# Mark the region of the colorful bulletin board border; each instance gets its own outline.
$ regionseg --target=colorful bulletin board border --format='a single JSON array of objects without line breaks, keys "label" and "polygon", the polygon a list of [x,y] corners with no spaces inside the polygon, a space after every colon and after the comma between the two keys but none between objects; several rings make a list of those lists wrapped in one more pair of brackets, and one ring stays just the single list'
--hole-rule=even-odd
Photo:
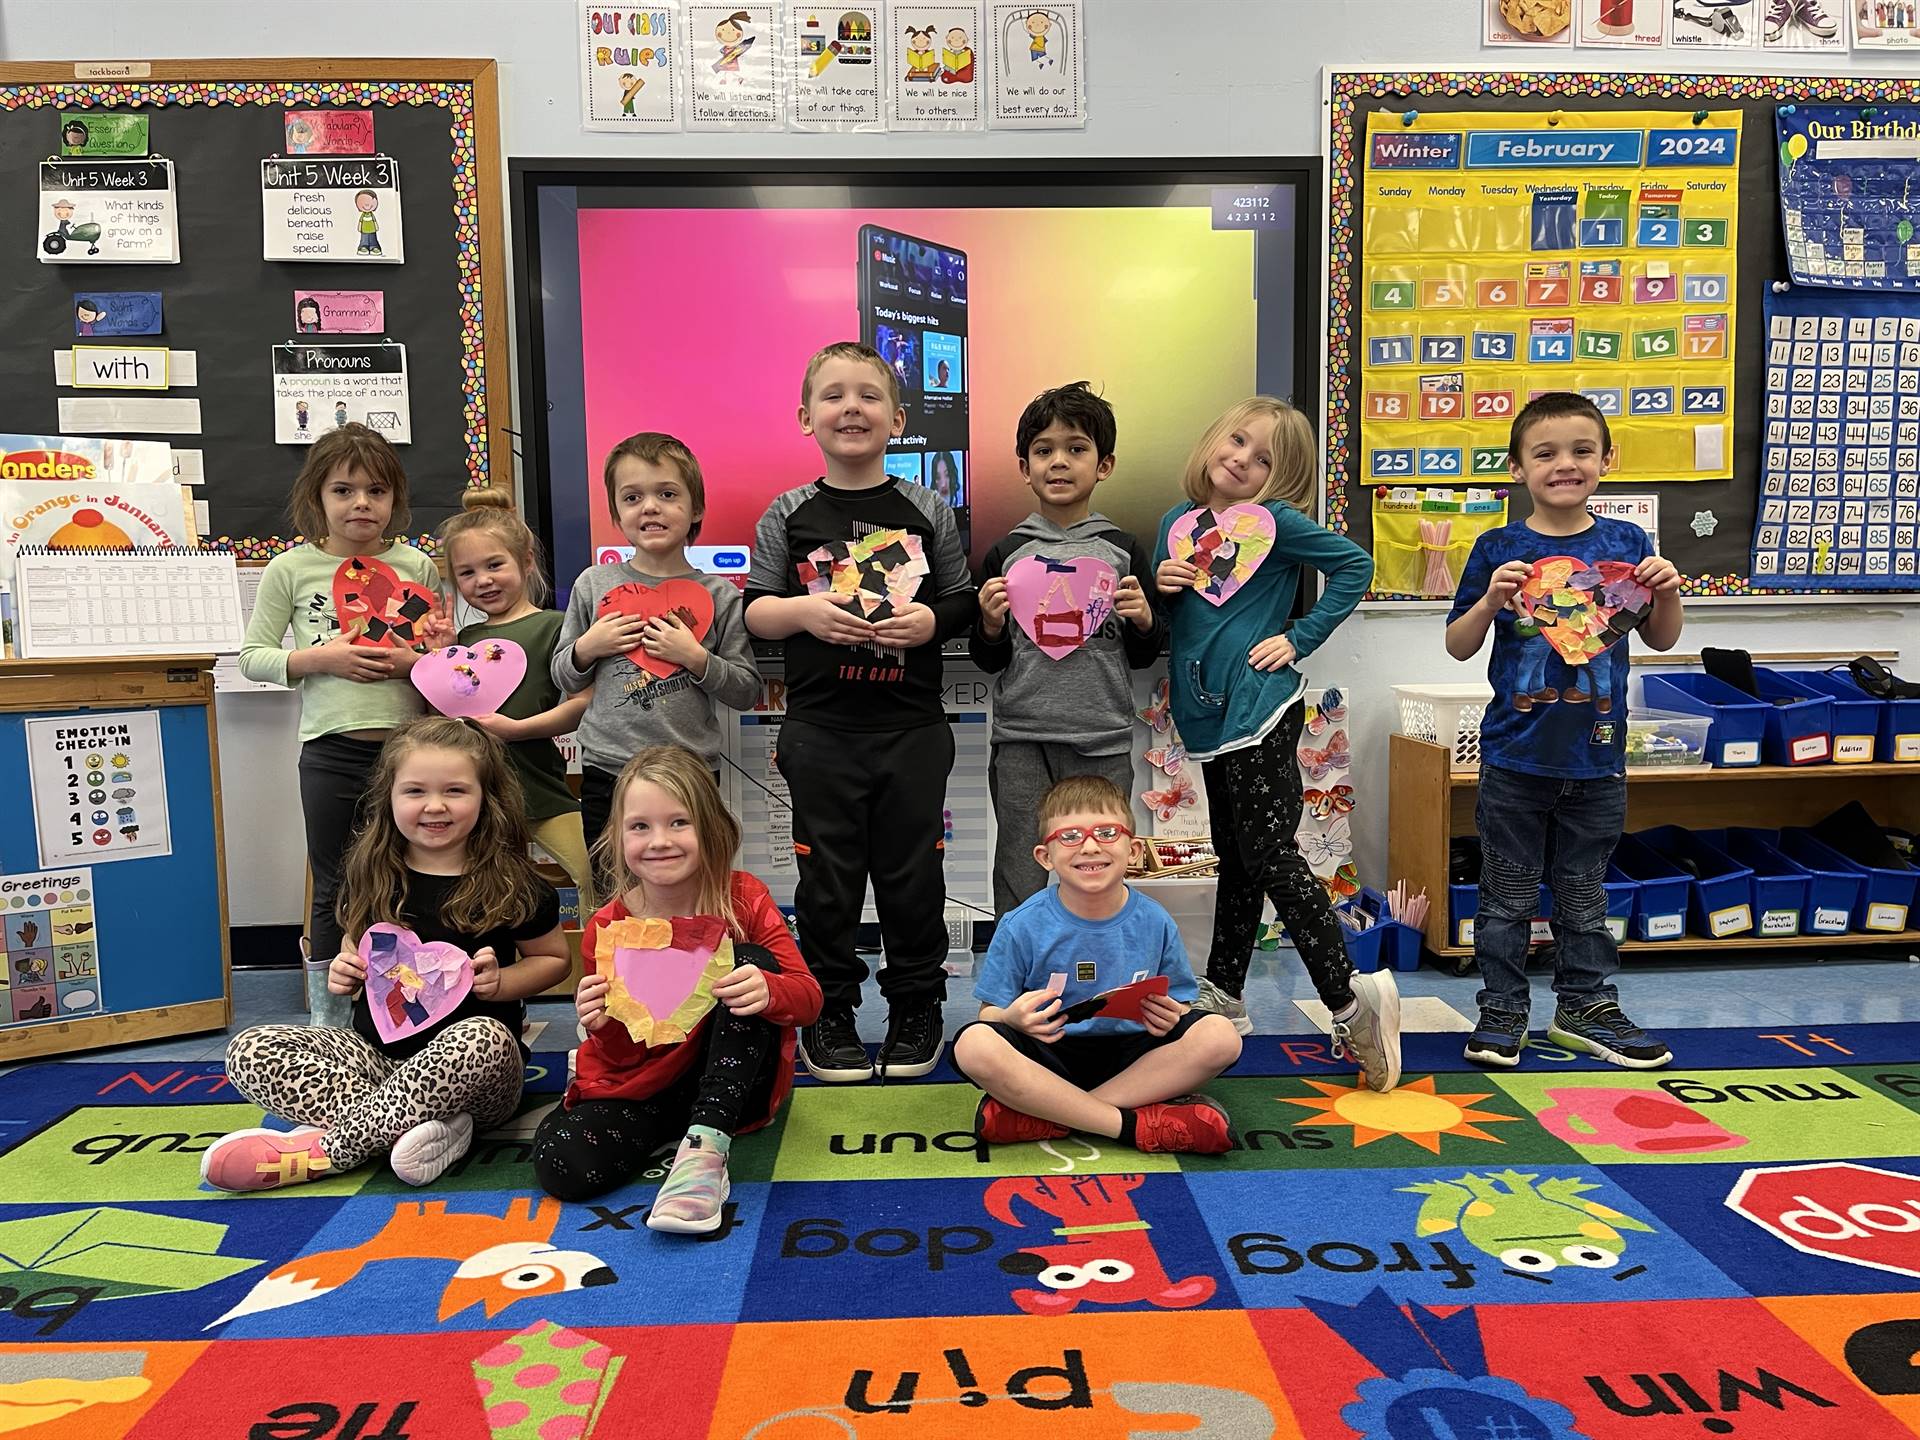
[{"label": "colorful bulletin board border", "polygon": [[[506,339],[485,311],[483,281],[505,273],[499,203],[498,120],[494,62],[485,60],[424,60],[397,67],[373,61],[283,59],[170,65],[155,61],[148,80],[90,81],[73,79],[74,65],[28,64],[0,67],[0,111],[51,109],[57,111],[118,110],[173,106],[345,107],[430,105],[448,112],[451,168],[450,202],[455,220],[467,488],[486,488],[495,445],[505,454],[506,405],[500,405],[493,422],[504,435],[490,436],[486,380],[490,360],[504,374]],[[241,560],[262,562],[300,542],[303,537],[218,535],[204,538],[205,549],[234,552]],[[430,550],[437,546],[432,536],[419,536],[412,542]],[[325,77],[296,80],[275,77],[291,72]]]},{"label": "colorful bulletin board border", "polygon": [[[1920,100],[1920,79],[1896,77],[1844,77],[1585,72],[1474,71],[1379,71],[1328,69],[1328,227],[1325,524],[1345,535],[1358,487],[1350,494],[1349,473],[1358,434],[1358,390],[1344,380],[1359,364],[1355,349],[1360,307],[1356,211],[1364,180],[1361,100],[1389,98],[1436,106],[1461,101],[1564,97],[1571,105],[1587,99],[1639,100],[1655,106],[1676,107],[1688,101],[1849,104],[1913,103]],[[1845,593],[1837,590],[1785,592],[1754,584],[1749,575],[1685,575],[1683,593],[1691,598]],[[1371,591],[1368,600],[1432,602],[1430,597],[1387,591]],[[1758,300],[1758,291],[1749,283],[1748,304]],[[1757,304],[1748,322],[1760,324]]]}]

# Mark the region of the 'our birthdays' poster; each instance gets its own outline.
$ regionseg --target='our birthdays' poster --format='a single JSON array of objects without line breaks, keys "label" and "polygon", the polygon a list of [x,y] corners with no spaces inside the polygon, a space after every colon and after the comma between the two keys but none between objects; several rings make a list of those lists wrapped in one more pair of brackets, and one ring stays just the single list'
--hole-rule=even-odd
[{"label": "'our birthdays' poster", "polygon": [[1506,477],[1509,424],[1530,397],[1553,389],[1585,392],[1607,416],[1620,451],[1613,482],[1730,478],[1740,111],[1521,114],[1379,112],[1368,115],[1361,318],[1363,369],[1361,476],[1375,485],[1450,483],[1479,476]]}]

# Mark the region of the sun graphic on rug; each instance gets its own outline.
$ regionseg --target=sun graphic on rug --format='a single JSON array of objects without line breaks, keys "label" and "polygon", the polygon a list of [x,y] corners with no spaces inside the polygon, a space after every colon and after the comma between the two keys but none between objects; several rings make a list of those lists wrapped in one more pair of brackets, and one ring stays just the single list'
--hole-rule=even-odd
[{"label": "sun graphic on rug", "polygon": [[1304,1082],[1322,1093],[1316,1097],[1277,1097],[1318,1112],[1294,1124],[1351,1124],[1356,1149],[1389,1136],[1400,1136],[1438,1155],[1441,1137],[1446,1134],[1503,1144],[1500,1137],[1478,1128],[1477,1122],[1512,1122],[1520,1117],[1473,1109],[1474,1103],[1491,1098],[1493,1092],[1458,1095],[1438,1094],[1433,1076],[1426,1076],[1384,1094],[1312,1079]]}]

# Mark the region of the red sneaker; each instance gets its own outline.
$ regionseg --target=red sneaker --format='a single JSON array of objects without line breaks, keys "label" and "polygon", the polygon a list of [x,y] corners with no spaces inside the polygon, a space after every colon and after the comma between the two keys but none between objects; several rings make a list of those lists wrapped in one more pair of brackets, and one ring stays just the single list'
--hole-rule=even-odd
[{"label": "red sneaker", "polygon": [[990,1144],[1007,1144],[1065,1138],[1070,1132],[1067,1127],[1015,1110],[988,1096],[983,1098],[976,1113],[975,1131],[978,1136]]},{"label": "red sneaker", "polygon": [[1217,1154],[1230,1150],[1233,1143],[1228,1116],[1224,1109],[1203,1094],[1188,1094],[1164,1102],[1142,1106],[1135,1111],[1135,1147],[1145,1153],[1184,1153]]},{"label": "red sneaker", "polygon": [[290,1132],[262,1129],[237,1130],[215,1142],[202,1156],[202,1180],[220,1189],[239,1192],[265,1190],[328,1177],[333,1165],[319,1144],[326,1131],[316,1127],[304,1127]]}]

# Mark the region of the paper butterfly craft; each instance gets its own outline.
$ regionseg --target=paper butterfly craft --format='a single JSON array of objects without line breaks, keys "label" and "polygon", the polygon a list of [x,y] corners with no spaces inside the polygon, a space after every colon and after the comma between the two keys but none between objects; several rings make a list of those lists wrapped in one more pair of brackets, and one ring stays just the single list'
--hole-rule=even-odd
[{"label": "paper butterfly craft", "polygon": [[1238,504],[1216,511],[1203,508],[1193,510],[1174,522],[1167,535],[1171,558],[1191,562],[1200,572],[1194,591],[1216,606],[1223,604],[1247,582],[1273,549],[1276,532],[1275,518],[1264,506]]},{"label": "paper butterfly craft", "polygon": [[796,567],[800,580],[810,594],[829,593],[854,596],[855,604],[849,608],[865,620],[876,622],[890,617],[914,598],[922,579],[931,571],[919,537],[901,528],[875,531],[849,542],[836,542],[816,548]]},{"label": "paper butterfly craft", "polygon": [[1345,784],[1337,784],[1324,791],[1317,789],[1308,789],[1303,792],[1303,800],[1306,814],[1323,821],[1337,815],[1347,815],[1355,808],[1352,786]]},{"label": "paper butterfly craft", "polygon": [[472,959],[458,947],[446,942],[424,942],[412,930],[382,922],[371,926],[361,938],[358,952],[366,963],[366,996],[372,1019],[382,1039],[391,1042],[412,1036],[452,1014],[472,989]]},{"label": "paper butterfly craft", "polygon": [[1142,793],[1142,799],[1161,821],[1171,821],[1180,809],[1194,806],[1197,802],[1198,794],[1190,775],[1183,774],[1171,778],[1168,787],[1163,790],[1148,790]]},{"label": "paper butterfly craft", "polygon": [[1308,707],[1306,726],[1307,732],[1317,736],[1324,732],[1330,724],[1342,722],[1346,717],[1347,709],[1343,694],[1338,688],[1329,687],[1323,691],[1319,702]]},{"label": "paper butterfly craft", "polygon": [[429,652],[418,659],[409,673],[410,680],[436,711],[453,718],[495,714],[519,686],[526,674],[528,660],[522,647],[510,640],[487,639],[472,647],[453,645]]},{"label": "paper butterfly craft", "polygon": [[1110,564],[1091,556],[1057,560],[1040,554],[1021,557],[1005,574],[1011,616],[1042,653],[1057,661],[1074,652],[1099,630],[1113,611],[1119,578]]},{"label": "paper butterfly craft", "polygon": [[[696,640],[705,641],[715,617],[712,594],[702,585],[692,580],[670,579],[655,587],[632,581],[612,587],[600,601],[596,616],[604,616],[610,613],[637,616],[645,620],[671,615],[684,624]],[[682,669],[679,664],[651,656],[637,644],[623,656],[652,675],[664,678]]]},{"label": "paper butterfly craft", "polygon": [[1319,748],[1303,745],[1298,748],[1297,755],[1300,766],[1316,785],[1335,772],[1349,770],[1351,761],[1347,733],[1343,728],[1332,732],[1325,747]]},{"label": "paper butterfly craft", "polygon": [[496,1344],[471,1362],[475,1385],[488,1419],[490,1440],[540,1440],[563,1435],[573,1440],[592,1440],[626,1359],[587,1335],[545,1319]]},{"label": "paper butterfly craft", "polygon": [[1340,864],[1331,875],[1320,877],[1331,899],[1335,901],[1355,895],[1360,890],[1357,870],[1350,860]]},{"label": "paper butterfly craft", "polygon": [[1147,707],[1137,712],[1139,719],[1155,733],[1164,733],[1171,727],[1170,704],[1170,682],[1165,676],[1156,683]]},{"label": "paper butterfly craft", "polygon": [[1163,747],[1151,748],[1144,754],[1149,763],[1162,771],[1171,778],[1180,774],[1185,763],[1186,751],[1181,743],[1175,741]]},{"label": "paper butterfly craft", "polygon": [[1301,850],[1311,869],[1318,873],[1336,870],[1352,853],[1349,823],[1344,817],[1335,820],[1325,831],[1307,830],[1298,837]]},{"label": "paper butterfly craft", "polygon": [[436,598],[429,589],[401,580],[393,569],[378,559],[356,556],[344,560],[336,570],[331,587],[336,618],[343,633],[352,632],[352,644],[381,648],[411,648],[420,637],[420,626],[435,612]]},{"label": "paper butterfly craft", "polygon": [[1652,612],[1652,591],[1634,578],[1634,564],[1606,559],[1592,564],[1567,556],[1550,556],[1534,562],[1530,575],[1515,597],[1522,618],[1515,631],[1525,637],[1543,635],[1567,665],[1583,665],[1643,623]]},{"label": "paper butterfly craft", "polygon": [[599,931],[595,954],[595,972],[609,979],[607,1015],[623,1023],[636,1043],[661,1047],[683,1041],[714,1005],[713,985],[736,967],[732,943],[723,922],[712,916],[618,920]]}]

